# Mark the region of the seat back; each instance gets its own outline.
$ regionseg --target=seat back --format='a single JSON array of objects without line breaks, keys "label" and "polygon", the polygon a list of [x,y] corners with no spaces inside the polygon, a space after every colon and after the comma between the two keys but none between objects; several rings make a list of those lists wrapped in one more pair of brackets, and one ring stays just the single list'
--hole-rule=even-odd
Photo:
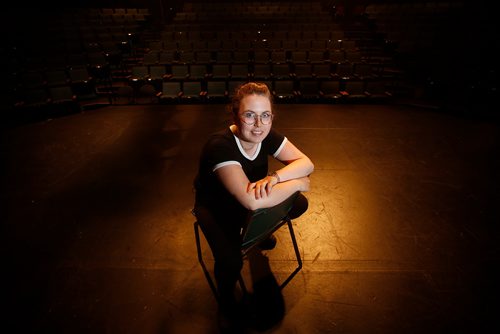
[{"label": "seat back", "polygon": [[[245,226],[242,232],[242,242],[241,251],[242,257],[245,257],[251,249],[283,225],[287,224],[292,242],[298,265],[296,269],[280,284],[280,289],[284,288],[302,268],[302,262],[295,236],[292,223],[288,215],[296,198],[299,194],[298,191],[281,203],[271,208],[261,209],[249,212]],[[203,260],[203,254],[200,239],[200,230],[203,231],[200,227],[199,222],[195,221],[194,226],[195,236],[198,258],[206,278],[213,293],[218,302],[220,301],[218,292],[215,284]],[[248,293],[241,274],[238,280],[244,294]],[[191,212],[196,216],[195,211]]]},{"label": "seat back", "polygon": [[202,89],[201,82],[199,81],[192,81],[194,82],[188,81],[184,81],[183,86],[182,94],[181,98],[186,99],[191,99],[189,98],[195,99],[199,99],[201,94],[203,90]]},{"label": "seat back", "polygon": [[254,245],[266,238],[283,224],[286,223],[287,216],[298,194],[298,191],[281,203],[271,208],[258,209],[250,212],[248,216],[246,225],[242,233],[242,250],[245,251],[249,249]]},{"label": "seat back", "polygon": [[162,92],[161,99],[176,99],[179,97],[179,93],[182,91],[181,86],[181,82],[163,82],[162,85]]}]

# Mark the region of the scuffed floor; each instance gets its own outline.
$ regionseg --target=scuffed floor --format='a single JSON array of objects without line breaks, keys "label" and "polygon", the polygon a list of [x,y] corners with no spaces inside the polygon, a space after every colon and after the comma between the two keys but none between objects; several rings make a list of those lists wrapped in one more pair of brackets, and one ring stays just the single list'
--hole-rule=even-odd
[{"label": "scuffed floor", "polygon": [[[261,329],[264,333],[450,333],[489,332],[497,326],[499,235],[500,138],[498,125],[476,120],[468,120],[411,107],[375,105],[277,105],[277,115],[274,126],[311,157],[315,165],[311,191],[306,194],[310,202],[309,211],[293,223],[304,266],[280,294],[260,301],[264,306],[283,299],[283,312]],[[199,150],[210,132],[230,124],[223,105],[112,106],[7,131],[2,135],[2,212],[4,268],[4,312],[9,333],[217,333],[216,303],[197,259],[191,210],[193,199],[191,184],[196,171]],[[277,283],[283,280],[296,267],[287,229],[277,231],[278,247],[262,255]],[[252,276],[247,261],[243,275],[251,287]],[[211,254],[204,243],[204,258],[211,265]]]}]

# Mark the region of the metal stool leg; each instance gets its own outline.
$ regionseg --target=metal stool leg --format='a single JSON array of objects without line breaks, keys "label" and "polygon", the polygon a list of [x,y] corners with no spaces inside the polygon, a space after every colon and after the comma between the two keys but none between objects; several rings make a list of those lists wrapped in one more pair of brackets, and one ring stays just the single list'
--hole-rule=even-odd
[{"label": "metal stool leg", "polygon": [[280,289],[283,289],[293,278],[301,269],[302,267],[302,261],[300,255],[293,228],[291,220],[287,217],[286,220],[289,230],[293,245],[296,257],[298,264],[298,266],[290,275],[280,286]]},{"label": "metal stool leg", "polygon": [[217,302],[219,302],[219,298],[217,290],[215,285],[209,273],[203,260],[202,253],[199,229],[200,231],[199,223],[196,221],[194,224],[195,235],[197,250],[198,256],[198,260],[203,270],[204,274]]}]

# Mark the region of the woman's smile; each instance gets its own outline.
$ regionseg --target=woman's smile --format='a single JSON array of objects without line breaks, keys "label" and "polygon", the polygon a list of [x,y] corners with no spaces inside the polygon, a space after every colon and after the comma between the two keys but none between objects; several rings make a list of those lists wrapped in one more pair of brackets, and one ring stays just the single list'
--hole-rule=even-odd
[{"label": "woman's smile", "polygon": [[262,124],[261,115],[267,113],[272,113],[270,101],[267,97],[260,95],[253,94],[247,96],[242,99],[240,107],[240,118],[245,113],[251,112],[257,115],[255,119],[255,124],[251,125],[247,124],[240,119],[238,123],[239,135],[241,141],[255,144],[263,141],[269,133],[272,123],[266,124]]}]

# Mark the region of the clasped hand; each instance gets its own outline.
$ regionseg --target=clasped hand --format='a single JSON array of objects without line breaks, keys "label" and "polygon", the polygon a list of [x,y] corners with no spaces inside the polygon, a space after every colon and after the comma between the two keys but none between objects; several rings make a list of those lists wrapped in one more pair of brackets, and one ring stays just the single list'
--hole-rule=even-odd
[{"label": "clasped hand", "polygon": [[[249,183],[247,187],[247,193],[254,192],[255,199],[259,199],[264,198],[270,195],[273,188],[278,182],[277,178],[273,176],[267,176],[262,179],[255,182]],[[304,192],[309,191],[310,185],[310,180],[308,176],[297,178],[286,182],[294,182],[298,189],[295,190]]]},{"label": "clasped hand", "polygon": [[247,193],[254,192],[256,200],[257,199],[264,198],[266,197],[271,193],[273,186],[277,184],[278,182],[277,178],[273,176],[266,176],[266,177],[258,181],[249,183],[247,187]]}]

